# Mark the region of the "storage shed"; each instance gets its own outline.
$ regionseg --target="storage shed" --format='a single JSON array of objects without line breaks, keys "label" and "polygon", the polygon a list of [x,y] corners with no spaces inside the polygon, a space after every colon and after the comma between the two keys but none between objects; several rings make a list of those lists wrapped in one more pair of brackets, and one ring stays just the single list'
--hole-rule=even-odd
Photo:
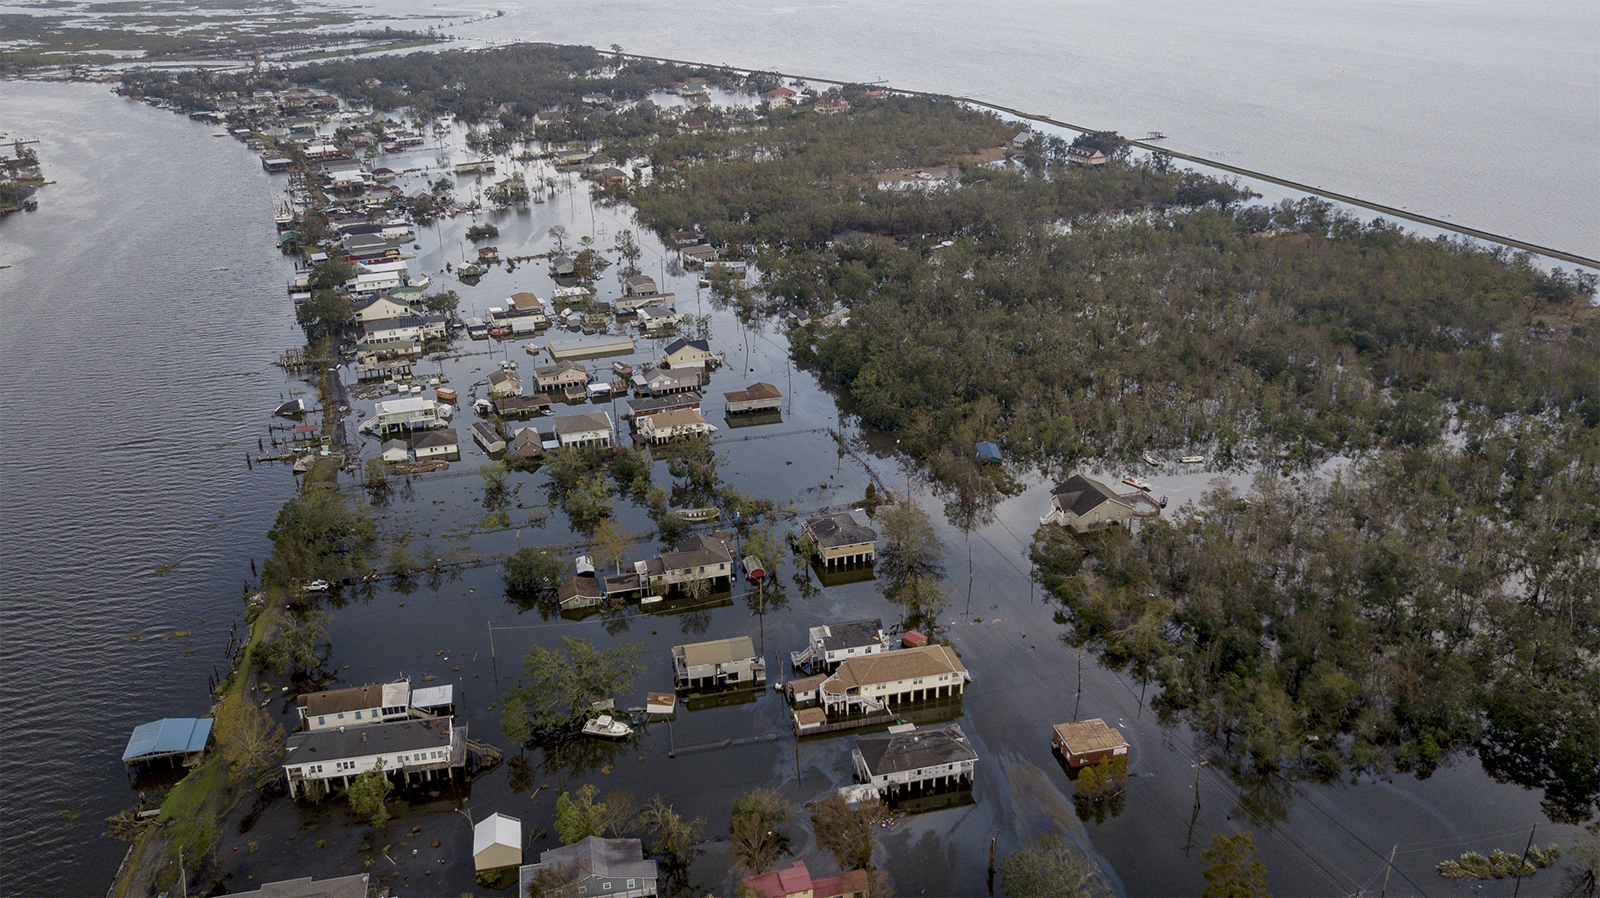
[{"label": "storage shed", "polygon": [[522,826],[520,820],[495,812],[474,825],[473,851],[474,867],[477,872],[522,865]]}]

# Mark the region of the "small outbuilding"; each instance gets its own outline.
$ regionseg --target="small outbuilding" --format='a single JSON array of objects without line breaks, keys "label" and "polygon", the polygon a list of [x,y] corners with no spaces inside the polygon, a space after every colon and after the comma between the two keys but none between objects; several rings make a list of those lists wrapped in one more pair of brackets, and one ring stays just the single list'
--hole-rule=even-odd
[{"label": "small outbuilding", "polygon": [[1127,755],[1129,744],[1120,731],[1107,725],[1102,719],[1096,718],[1083,721],[1057,724],[1053,727],[1052,740],[1053,746],[1061,755],[1068,765],[1075,768],[1091,765],[1110,757]]},{"label": "small outbuilding", "polygon": [[167,718],[137,726],[131,735],[122,757],[125,765],[163,758],[180,758],[186,766],[197,762],[207,745],[213,722],[211,718]]},{"label": "small outbuilding", "polygon": [[1001,451],[996,443],[989,441],[982,441],[976,444],[977,457],[980,464],[1000,464],[1003,459]]},{"label": "small outbuilding", "polygon": [[474,867],[477,873],[512,866],[520,866],[522,862],[522,825],[519,819],[495,812],[474,825],[473,852]]}]

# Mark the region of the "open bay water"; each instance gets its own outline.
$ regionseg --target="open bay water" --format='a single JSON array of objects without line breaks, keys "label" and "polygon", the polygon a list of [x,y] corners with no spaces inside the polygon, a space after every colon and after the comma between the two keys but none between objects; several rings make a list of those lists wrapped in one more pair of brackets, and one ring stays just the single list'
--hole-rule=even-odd
[{"label": "open bay water", "polygon": [[0,82],[1,127],[14,136],[35,139],[48,185],[39,191],[39,209],[0,222],[0,360],[12,397],[0,441],[0,662],[3,790],[0,794],[0,895],[103,895],[127,845],[104,837],[105,817],[135,802],[119,758],[134,726],[160,717],[208,714],[207,676],[228,666],[223,656],[251,562],[267,552],[266,532],[294,483],[282,466],[248,471],[245,460],[290,381],[271,359],[299,339],[283,284],[293,267],[275,249],[271,182],[254,154],[213,128],[111,95],[103,86]]},{"label": "open bay water", "polygon": [[470,46],[532,40],[583,44],[665,57],[966,96],[1136,138],[1158,130],[1175,150],[1587,257],[1600,259],[1600,4],[1587,0],[1511,3],[1488,0],[1339,0],[1105,3],[1088,0],[1012,0],[982,4],[929,0],[889,4],[860,0],[796,3],[785,0],[710,0],[687,7],[664,0],[537,0],[383,0],[369,4],[374,19],[420,29],[431,23]]}]

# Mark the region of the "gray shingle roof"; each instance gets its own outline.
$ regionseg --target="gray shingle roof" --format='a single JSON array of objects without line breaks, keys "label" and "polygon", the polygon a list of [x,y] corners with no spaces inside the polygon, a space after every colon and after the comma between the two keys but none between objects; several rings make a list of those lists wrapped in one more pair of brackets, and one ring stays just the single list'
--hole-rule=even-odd
[{"label": "gray shingle roof", "polygon": [[346,728],[294,733],[289,736],[283,761],[285,766],[360,757],[404,751],[450,747],[451,717],[426,720],[414,720]]},{"label": "gray shingle roof", "polygon": [[858,523],[849,513],[842,513],[811,518],[805,522],[805,527],[823,548],[828,548],[872,542],[877,538],[876,532],[871,528]]},{"label": "gray shingle roof", "polygon": [[1100,482],[1078,474],[1074,475],[1052,489],[1052,502],[1061,509],[1081,517],[1108,500],[1122,504],[1126,504],[1112,489]]},{"label": "gray shingle roof", "polygon": [[875,776],[910,771],[933,766],[977,760],[977,756],[958,724],[952,723],[941,727],[921,729],[903,733],[859,737],[856,747],[870,772]]}]

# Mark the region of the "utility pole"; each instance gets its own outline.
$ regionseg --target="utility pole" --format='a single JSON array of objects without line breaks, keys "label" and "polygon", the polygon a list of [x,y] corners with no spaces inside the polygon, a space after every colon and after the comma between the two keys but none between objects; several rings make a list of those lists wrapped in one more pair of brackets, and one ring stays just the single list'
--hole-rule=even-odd
[{"label": "utility pole", "polygon": [[1520,884],[1522,877],[1522,870],[1527,862],[1527,856],[1531,849],[1531,845],[1537,828],[1537,823],[1534,823],[1530,829],[1530,834],[1523,854],[1519,863],[1513,898],[1517,898],[1520,892]]},{"label": "utility pole", "polygon": [[1391,850],[1386,869],[1383,885],[1380,894],[1380,898],[1386,898],[1386,892],[1390,874],[1393,868],[1393,860],[1397,847],[1397,843]]},{"label": "utility pole", "polygon": [[1074,720],[1079,719],[1079,708],[1081,705],[1082,683],[1082,657],[1083,651],[1080,649],[1077,653],[1077,693],[1074,712]]}]

